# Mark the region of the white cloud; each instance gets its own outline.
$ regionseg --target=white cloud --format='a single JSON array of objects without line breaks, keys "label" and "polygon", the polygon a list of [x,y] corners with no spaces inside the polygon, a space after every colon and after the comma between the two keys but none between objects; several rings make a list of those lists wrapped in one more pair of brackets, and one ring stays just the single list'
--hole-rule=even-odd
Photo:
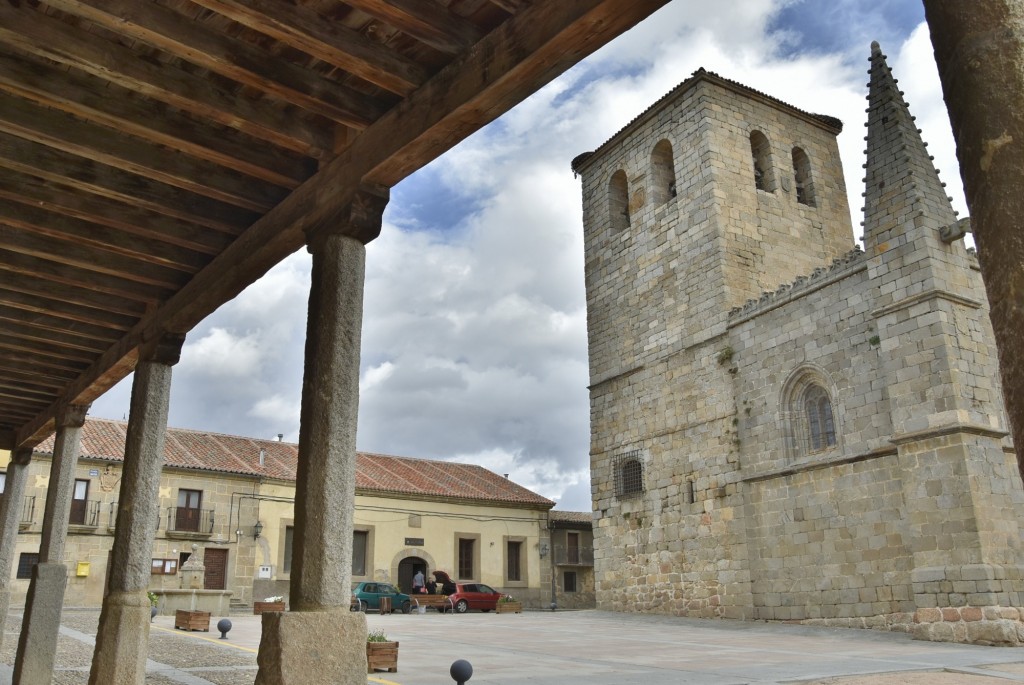
[{"label": "white cloud", "polygon": [[[868,35],[879,29],[868,1],[803,2],[801,13],[838,11],[848,36],[827,52],[797,53],[800,25],[770,28],[778,10],[793,1],[722,0],[711,7],[697,0],[675,0],[650,19],[514,109],[495,125],[475,134],[406,183],[432,183],[418,198],[453,197],[469,208],[449,225],[436,221],[436,207],[391,205],[381,237],[368,246],[362,360],[359,447],[363,450],[479,463],[559,502],[559,508],[589,510],[589,410],[580,187],[568,165],[573,156],[594,148],[701,66],[802,108],[839,117],[846,123],[840,142],[855,228],[859,222]],[[297,435],[309,269],[309,256],[301,251],[283,262],[192,332],[175,375],[170,424],[264,437]],[[926,29],[922,27],[884,47],[953,196],[961,198],[950,136]],[[97,414],[120,417],[128,405],[124,384],[97,403]],[[919,0],[885,0],[889,9]]]}]

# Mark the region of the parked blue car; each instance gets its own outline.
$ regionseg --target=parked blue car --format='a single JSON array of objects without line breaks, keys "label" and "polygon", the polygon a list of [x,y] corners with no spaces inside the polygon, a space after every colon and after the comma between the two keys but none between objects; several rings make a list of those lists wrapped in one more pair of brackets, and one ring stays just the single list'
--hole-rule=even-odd
[{"label": "parked blue car", "polygon": [[410,596],[401,592],[395,587],[388,583],[372,581],[361,581],[353,585],[351,610],[355,611],[380,610],[380,598],[387,597],[391,599],[392,610],[400,610],[406,614],[410,613],[412,605]]}]

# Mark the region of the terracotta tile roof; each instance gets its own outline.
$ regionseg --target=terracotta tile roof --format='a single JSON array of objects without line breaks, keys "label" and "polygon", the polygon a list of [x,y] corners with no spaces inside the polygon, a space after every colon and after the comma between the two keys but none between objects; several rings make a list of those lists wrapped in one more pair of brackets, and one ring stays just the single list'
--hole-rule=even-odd
[{"label": "terracotta tile roof", "polygon": [[[534,505],[546,508],[554,506],[553,502],[487,469],[477,465],[374,454],[358,453],[356,487],[359,492],[502,502],[519,505]],[[168,427],[165,441],[164,462],[167,466],[295,481],[299,448],[296,444]],[[123,461],[127,422],[89,417],[82,430],[81,456],[89,459]],[[35,448],[36,453],[52,455],[54,435]],[[265,463],[260,467],[259,458],[262,449]]]},{"label": "terracotta tile roof", "polygon": [[588,528],[593,526],[593,514],[590,512],[551,510],[549,513],[549,522],[551,527],[556,528],[579,528],[583,527]]}]

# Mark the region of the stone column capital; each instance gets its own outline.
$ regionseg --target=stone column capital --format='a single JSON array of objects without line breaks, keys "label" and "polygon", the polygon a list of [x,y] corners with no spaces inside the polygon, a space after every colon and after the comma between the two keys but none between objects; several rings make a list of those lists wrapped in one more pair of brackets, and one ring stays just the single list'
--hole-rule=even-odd
[{"label": "stone column capital", "polygon": [[29,447],[20,447],[12,450],[11,458],[14,463],[20,466],[27,466],[30,462],[33,451],[33,448]]},{"label": "stone column capital", "polygon": [[356,191],[351,201],[336,212],[306,230],[306,239],[309,252],[314,253],[321,251],[323,242],[328,236],[343,235],[358,240],[365,245],[377,237],[381,230],[383,212],[390,200],[390,187],[374,184],[362,184]]},{"label": "stone column capital", "polygon": [[91,404],[67,404],[60,407],[57,412],[55,418],[56,427],[75,428],[80,428],[84,426],[86,416]]},{"label": "stone column capital", "polygon": [[139,361],[149,361],[171,366],[175,365],[180,360],[180,352],[185,340],[185,334],[165,332],[145,342],[140,349]]}]

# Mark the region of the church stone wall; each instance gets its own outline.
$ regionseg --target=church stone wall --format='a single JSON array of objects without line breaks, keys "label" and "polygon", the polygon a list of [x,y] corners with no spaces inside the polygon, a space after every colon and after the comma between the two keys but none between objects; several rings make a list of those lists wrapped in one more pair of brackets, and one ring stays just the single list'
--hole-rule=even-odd
[{"label": "church stone wall", "polygon": [[[952,219],[932,190],[940,188],[920,141],[901,129],[906,105],[874,96],[866,252],[854,247],[835,135],[839,122],[807,114],[701,70],[594,152],[573,160],[583,179],[591,396],[591,462],[597,607],[688,616],[784,620],[907,631],[925,639],[1024,644],[1021,518],[1024,496],[1005,429],[992,337],[979,277],[962,245],[939,241],[939,229]],[[835,436],[828,444],[811,444],[806,389],[825,392]],[[673,146],[675,197],[656,187],[665,174],[652,168],[652,150],[665,139]],[[797,199],[791,149],[804,150],[813,176],[811,205]],[[766,189],[756,188],[751,135],[755,130],[769,141]],[[610,181],[627,179],[628,194]]]}]

